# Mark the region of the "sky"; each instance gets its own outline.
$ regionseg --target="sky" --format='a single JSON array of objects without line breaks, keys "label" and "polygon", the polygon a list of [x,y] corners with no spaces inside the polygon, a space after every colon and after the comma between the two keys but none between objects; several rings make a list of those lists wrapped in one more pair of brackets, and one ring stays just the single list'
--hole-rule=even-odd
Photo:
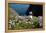
[{"label": "sky", "polygon": [[16,12],[20,15],[27,15],[25,14],[30,5],[28,4],[10,4],[10,8],[13,8],[11,9],[16,10]]}]

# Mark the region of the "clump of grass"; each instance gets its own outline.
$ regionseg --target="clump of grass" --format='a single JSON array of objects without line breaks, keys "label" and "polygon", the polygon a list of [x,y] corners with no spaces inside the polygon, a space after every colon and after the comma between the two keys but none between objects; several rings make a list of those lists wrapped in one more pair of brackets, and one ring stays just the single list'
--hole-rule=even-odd
[{"label": "clump of grass", "polygon": [[32,28],[38,28],[39,26],[38,19],[39,18],[34,16],[33,19],[33,25],[34,27]]}]

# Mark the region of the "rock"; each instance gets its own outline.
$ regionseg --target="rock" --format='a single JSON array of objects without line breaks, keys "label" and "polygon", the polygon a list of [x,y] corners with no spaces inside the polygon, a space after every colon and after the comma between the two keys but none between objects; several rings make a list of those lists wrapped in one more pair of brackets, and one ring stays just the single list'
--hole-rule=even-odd
[{"label": "rock", "polygon": [[38,16],[39,26],[40,27],[44,26],[43,25],[43,20],[42,16]]}]

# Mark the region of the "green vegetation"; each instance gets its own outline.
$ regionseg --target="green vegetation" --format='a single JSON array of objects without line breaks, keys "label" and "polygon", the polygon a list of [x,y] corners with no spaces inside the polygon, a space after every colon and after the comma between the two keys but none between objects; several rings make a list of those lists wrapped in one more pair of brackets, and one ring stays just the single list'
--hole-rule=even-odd
[{"label": "green vegetation", "polygon": [[34,17],[33,15],[33,22],[34,28],[38,28],[39,27],[38,18],[39,17]]},{"label": "green vegetation", "polygon": [[38,18],[37,17],[33,17],[32,23],[31,21],[30,23],[28,22],[29,23],[23,22],[15,22],[15,29],[29,29],[34,28],[38,28]]},{"label": "green vegetation", "polygon": [[37,17],[33,17],[33,21],[32,19],[31,22],[26,22],[28,23],[24,22],[16,21],[15,17],[13,17],[13,20],[15,20],[14,23],[15,23],[14,28],[15,30],[20,29],[29,29],[38,28],[39,27],[38,24],[38,18]]}]

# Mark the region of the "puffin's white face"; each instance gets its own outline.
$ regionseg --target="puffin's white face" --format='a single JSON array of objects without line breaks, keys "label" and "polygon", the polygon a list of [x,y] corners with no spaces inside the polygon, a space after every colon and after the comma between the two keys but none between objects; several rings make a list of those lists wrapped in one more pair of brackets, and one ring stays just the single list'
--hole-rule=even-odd
[{"label": "puffin's white face", "polygon": [[30,15],[29,16],[32,20],[32,12],[29,12]]},{"label": "puffin's white face", "polygon": [[32,14],[32,12],[29,12],[29,14]]}]

